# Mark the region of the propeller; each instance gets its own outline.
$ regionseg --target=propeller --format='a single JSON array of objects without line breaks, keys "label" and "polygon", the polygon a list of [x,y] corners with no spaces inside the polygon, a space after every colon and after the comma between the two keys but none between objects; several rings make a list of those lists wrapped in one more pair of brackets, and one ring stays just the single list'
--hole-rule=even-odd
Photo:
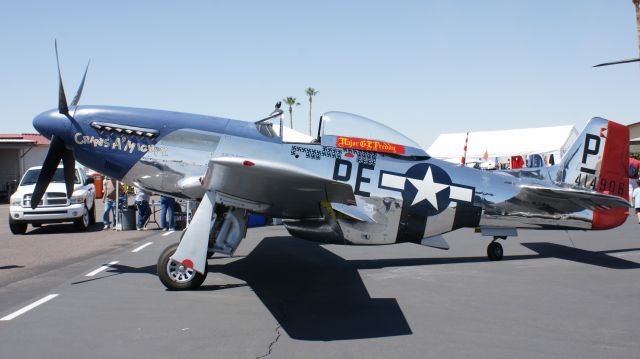
[{"label": "propeller", "polygon": [[595,67],[599,67],[612,65],[619,64],[627,63],[636,62],[640,61],[640,58],[636,58],[634,59],[630,59],[617,61],[604,63],[599,64],[592,66]]},{"label": "propeller", "polygon": [[[52,135],[51,142],[31,198],[31,208],[36,209],[54,175],[61,161],[64,167],[64,177],[65,181],[67,198],[70,198],[74,190],[75,174],[75,158],[72,150],[68,149],[60,136]],[[60,69],[57,43],[57,39],[55,42],[55,49],[59,80],[59,88],[58,111],[70,120],[75,121],[69,112]],[[79,88],[70,105],[77,108],[83,89],[90,62],[90,60],[86,68]]]}]

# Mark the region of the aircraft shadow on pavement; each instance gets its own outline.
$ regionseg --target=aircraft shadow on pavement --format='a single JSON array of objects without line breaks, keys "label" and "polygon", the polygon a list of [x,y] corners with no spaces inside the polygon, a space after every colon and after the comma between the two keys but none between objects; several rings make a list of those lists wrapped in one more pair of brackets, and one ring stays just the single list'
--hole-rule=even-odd
[{"label": "aircraft shadow on pavement", "polygon": [[[78,233],[79,231],[74,224],[70,223],[64,223],[62,224],[45,224],[40,227],[27,232],[26,235],[42,235],[62,233]],[[89,226],[85,232],[97,232],[103,230],[103,224],[100,222]]]},{"label": "aircraft shadow on pavement", "polygon": [[543,257],[552,257],[571,261],[581,263],[612,269],[635,269],[640,268],[640,264],[610,255],[607,253],[613,253],[626,252],[638,250],[638,248],[597,252],[599,251],[591,251],[562,245],[553,243],[539,242],[532,242],[528,243],[521,243],[521,245],[536,252]]},{"label": "aircraft shadow on pavement", "polygon": [[11,269],[25,268],[23,267],[25,266],[17,265],[7,265],[3,266],[0,266],[0,270]]},{"label": "aircraft shadow on pavement", "polygon": [[[199,290],[210,291],[249,286],[291,338],[299,340],[321,341],[344,340],[410,335],[412,331],[398,303],[395,298],[371,298],[357,270],[399,267],[483,262],[489,261],[484,256],[472,257],[416,258],[346,260],[317,244],[291,237],[271,237],[263,239],[249,255],[236,261],[222,265],[215,265],[215,259],[210,260],[209,271],[222,273],[246,282],[245,284],[204,285]],[[556,258],[613,269],[631,269],[640,268],[640,264],[608,255],[612,253],[638,250],[638,248],[598,252],[589,251],[552,243],[522,243],[537,254],[505,256],[502,261],[548,258]],[[156,274],[155,265],[136,268],[123,265],[115,265],[108,271],[113,275],[128,273]]]},{"label": "aircraft shadow on pavement", "polygon": [[[364,260],[346,260],[316,244],[289,237],[266,238],[244,259],[221,266],[209,266],[210,271],[223,273],[243,280],[253,289],[291,338],[303,340],[340,340],[383,337],[411,334],[411,330],[395,298],[371,298],[357,270],[413,266],[481,262],[487,262],[486,257],[380,259]],[[551,243],[525,243],[526,247],[539,254],[508,256],[503,260],[537,259],[543,257],[550,257],[614,269],[629,269],[640,268],[640,264],[608,255],[603,252],[594,252]]]},{"label": "aircraft shadow on pavement", "polygon": [[218,272],[246,281],[291,338],[301,340],[324,341],[384,337],[413,334],[395,298],[371,298],[359,274],[357,265],[336,255],[317,244],[289,237],[271,237],[263,240],[246,258],[223,265],[209,265],[209,271]]}]

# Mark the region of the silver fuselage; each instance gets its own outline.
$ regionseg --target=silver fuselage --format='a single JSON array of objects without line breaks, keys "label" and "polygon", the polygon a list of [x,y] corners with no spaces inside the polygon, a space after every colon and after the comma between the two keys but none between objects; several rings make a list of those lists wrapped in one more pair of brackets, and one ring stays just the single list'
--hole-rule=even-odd
[{"label": "silver fuselage", "polygon": [[[255,203],[252,211],[275,217],[297,220],[290,224],[294,232],[302,236],[327,233],[317,229],[326,224],[334,233],[331,241],[352,244],[386,244],[409,241],[416,241],[464,227],[554,229],[592,229],[593,211],[571,203],[564,203],[556,197],[545,198],[539,192],[523,191],[523,187],[548,186],[566,187],[566,168],[552,167],[513,171],[484,171],[457,165],[424,156],[405,156],[339,147],[335,136],[323,136],[318,143],[288,143],[279,138],[265,136],[254,123],[203,116],[161,111],[98,106],[84,106],[74,109],[74,121],[60,120],[56,110],[44,113],[34,119],[34,125],[42,134],[62,136],[67,146],[71,146],[77,160],[88,167],[153,192],[188,199],[200,200],[206,191],[213,191]],[[333,194],[323,184],[290,180],[290,173],[302,173],[326,181],[348,185],[356,203],[350,203],[371,220],[361,221],[335,212],[331,206]],[[225,159],[247,159],[246,169],[242,172],[216,170],[216,164]],[[259,166],[265,164],[280,171],[259,172]],[[251,168],[253,163],[258,164],[254,173]]]}]

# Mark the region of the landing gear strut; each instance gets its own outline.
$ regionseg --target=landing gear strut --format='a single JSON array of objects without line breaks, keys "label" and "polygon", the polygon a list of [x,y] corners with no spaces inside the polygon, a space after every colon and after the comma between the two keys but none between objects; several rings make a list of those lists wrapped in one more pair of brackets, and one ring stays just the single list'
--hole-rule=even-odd
[{"label": "landing gear strut", "polygon": [[[170,290],[186,290],[198,288],[205,280],[208,268],[207,259],[216,253],[232,257],[241,240],[245,237],[248,220],[247,210],[222,204],[216,206],[216,192],[208,191],[202,200],[188,228],[183,232],[179,244],[173,244],[165,249],[158,260],[157,271],[161,282]],[[223,202],[219,198],[218,202]]]},{"label": "landing gear strut", "polygon": [[487,254],[488,258],[492,261],[498,261],[502,259],[503,255],[503,248],[501,244],[497,242],[496,241],[496,240],[501,239],[505,239],[508,237],[496,236],[495,236],[492,242],[488,245],[487,250]]}]

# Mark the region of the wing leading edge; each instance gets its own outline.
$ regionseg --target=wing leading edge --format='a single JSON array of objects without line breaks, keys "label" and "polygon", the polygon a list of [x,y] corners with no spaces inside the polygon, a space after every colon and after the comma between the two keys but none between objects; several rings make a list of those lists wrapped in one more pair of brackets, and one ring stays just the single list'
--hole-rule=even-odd
[{"label": "wing leading edge", "polygon": [[347,184],[330,180],[317,174],[285,163],[245,158],[227,157],[219,157],[209,161],[207,173],[204,179],[204,185],[207,190],[211,190],[267,205],[267,212],[275,215],[279,215],[289,218],[298,218],[317,217],[321,216],[320,202],[325,201],[332,203],[351,204],[356,202],[352,187]]}]

